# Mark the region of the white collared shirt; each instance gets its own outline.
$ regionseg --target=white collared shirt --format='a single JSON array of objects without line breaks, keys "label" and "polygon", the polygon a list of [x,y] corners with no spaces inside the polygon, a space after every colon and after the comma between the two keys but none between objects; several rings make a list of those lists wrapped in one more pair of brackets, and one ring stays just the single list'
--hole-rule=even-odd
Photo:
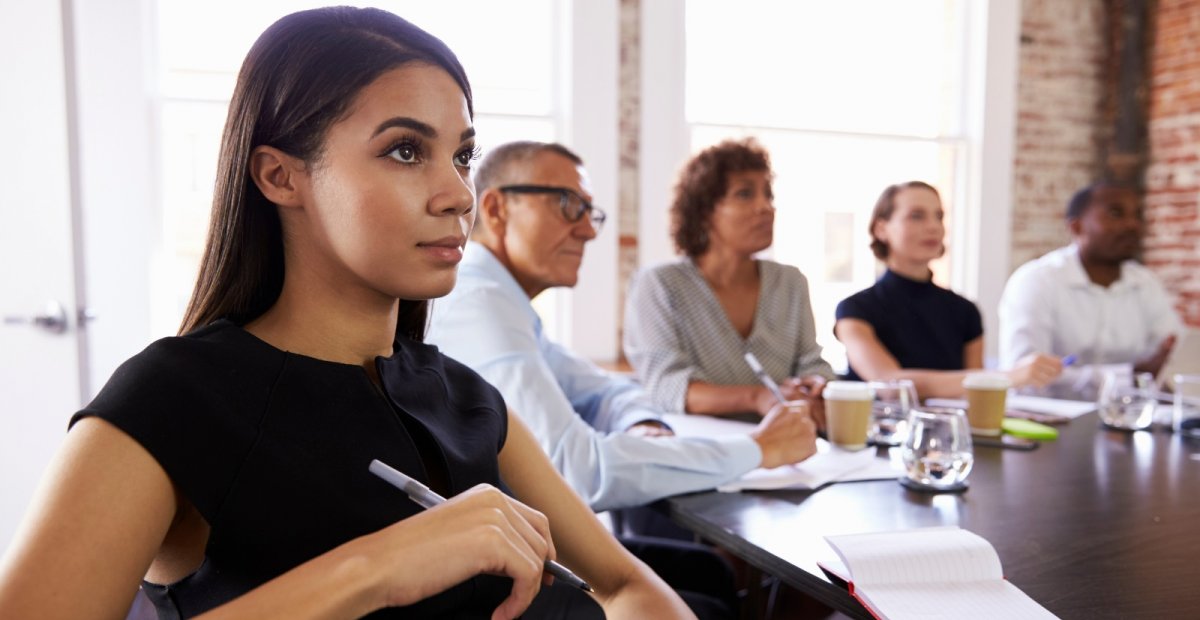
[{"label": "white collared shirt", "polygon": [[530,427],[538,442],[565,480],[595,511],[632,507],[672,495],[713,488],[735,479],[759,465],[762,455],[757,443],[746,434],[713,439],[694,437],[644,437],[623,433],[630,425],[650,419],[661,419],[662,410],[652,404],[639,385],[626,378],[605,371],[548,339],[529,299],[511,274],[487,248],[471,241],[467,246],[454,290],[444,299],[433,300],[430,327],[426,340],[474,370],[500,390],[508,406]]},{"label": "white collared shirt", "polygon": [[[1182,324],[1164,287],[1149,269],[1133,260],[1123,262],[1119,279],[1106,288],[1090,280],[1079,258],[1077,245],[1072,244],[1049,253],[1020,267],[1008,280],[999,305],[1000,333],[999,349],[1001,366],[1008,369],[1028,353],[1039,352],[1060,356],[1075,355],[1079,369],[1093,365],[1131,364],[1152,354],[1165,338],[1182,330]],[[1076,373],[1064,372],[1066,381]]]}]

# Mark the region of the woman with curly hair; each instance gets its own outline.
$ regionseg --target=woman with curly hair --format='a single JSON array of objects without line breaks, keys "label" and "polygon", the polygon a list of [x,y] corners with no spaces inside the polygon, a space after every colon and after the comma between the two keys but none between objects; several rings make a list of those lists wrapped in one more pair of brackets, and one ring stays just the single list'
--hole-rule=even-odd
[{"label": "woman with curly hair", "polygon": [[671,211],[673,238],[681,259],[648,269],[633,279],[626,309],[624,349],[630,363],[657,403],[670,410],[709,415],[748,413],[765,414],[778,403],[776,397],[761,384],[743,356],[752,352],[789,399],[807,399],[816,419],[821,420],[820,391],[833,374],[817,343],[806,278],[798,269],[755,256],[772,245],[775,207],[772,189],[773,177],[768,152],[753,139],[723,141],[696,154],[684,166],[676,183]]}]

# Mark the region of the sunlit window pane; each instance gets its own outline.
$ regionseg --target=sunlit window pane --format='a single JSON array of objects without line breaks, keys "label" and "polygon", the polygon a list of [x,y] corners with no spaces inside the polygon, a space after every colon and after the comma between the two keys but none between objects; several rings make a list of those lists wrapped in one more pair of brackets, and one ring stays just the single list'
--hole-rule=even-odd
[{"label": "sunlit window pane", "polygon": [[963,0],[839,0],[835,2],[807,0],[690,0],[686,3],[687,117],[690,122],[800,128],[931,136],[961,131]]}]

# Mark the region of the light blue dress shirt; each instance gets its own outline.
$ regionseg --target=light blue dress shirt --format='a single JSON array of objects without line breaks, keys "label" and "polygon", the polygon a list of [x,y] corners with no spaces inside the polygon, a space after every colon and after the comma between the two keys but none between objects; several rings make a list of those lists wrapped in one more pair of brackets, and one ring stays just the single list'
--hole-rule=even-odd
[{"label": "light blue dress shirt", "polygon": [[597,511],[642,505],[667,496],[712,488],[737,478],[759,465],[762,451],[747,434],[714,439],[686,437],[640,437],[622,432],[640,421],[660,419],[661,414],[635,382],[603,370],[546,338],[530,300],[510,273],[484,246],[471,242],[467,247],[454,290],[446,298],[433,301],[427,342],[437,345],[443,352],[475,370],[500,390],[508,405],[526,423],[567,483]]}]

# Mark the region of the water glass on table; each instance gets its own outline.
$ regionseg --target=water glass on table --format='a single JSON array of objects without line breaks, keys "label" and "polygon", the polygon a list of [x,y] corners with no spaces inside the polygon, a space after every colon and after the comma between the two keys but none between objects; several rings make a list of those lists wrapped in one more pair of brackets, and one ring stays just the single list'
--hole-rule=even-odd
[{"label": "water glass on table", "polygon": [[957,492],[967,489],[966,479],[973,465],[973,448],[970,427],[963,409],[932,407],[911,408],[909,419],[909,432],[902,445],[901,454],[906,474],[900,478],[901,484],[911,489],[929,492]]},{"label": "water glass on table", "polygon": [[1186,438],[1200,439],[1200,375],[1177,374],[1173,376],[1174,388],[1174,394],[1172,427],[1175,432],[1180,434]]},{"label": "water glass on table", "polygon": [[1154,412],[1157,405],[1156,391],[1153,375],[1149,373],[1133,373],[1118,371],[1106,371],[1102,376],[1097,403],[1099,417],[1105,426],[1119,430],[1139,430],[1148,428],[1153,421]]},{"label": "water glass on table", "polygon": [[920,403],[913,382],[907,379],[885,381],[873,381],[868,384],[874,395],[871,426],[869,433],[870,440],[877,445],[895,446],[903,443],[908,431],[908,419],[911,408]]}]

